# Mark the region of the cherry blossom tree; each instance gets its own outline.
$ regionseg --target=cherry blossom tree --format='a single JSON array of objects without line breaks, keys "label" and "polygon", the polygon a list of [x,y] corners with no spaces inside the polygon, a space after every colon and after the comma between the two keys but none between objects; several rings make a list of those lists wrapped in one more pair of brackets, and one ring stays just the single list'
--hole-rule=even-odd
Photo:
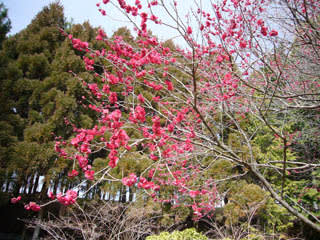
[{"label": "cherry blossom tree", "polygon": [[[289,123],[296,110],[319,111],[319,82],[320,27],[319,23],[320,3],[314,0],[251,1],[247,0],[195,1],[187,14],[183,14],[182,2],[159,0],[146,1],[104,0],[96,5],[101,14],[106,16],[114,14],[108,10],[110,6],[119,10],[133,26],[137,36],[135,43],[131,44],[120,36],[108,37],[102,29],[98,31],[96,39],[106,45],[100,49],[93,49],[89,44],[61,30],[70,40],[74,48],[86,53],[83,59],[87,69],[95,78],[90,80],[78,78],[91,97],[83,97],[83,102],[100,117],[98,124],[89,130],[72,124],[75,135],[69,142],[58,139],[55,147],[60,156],[75,162],[84,173],[87,179],[96,183],[103,181],[121,181],[127,187],[136,186],[141,189],[155,201],[187,206],[193,209],[195,219],[212,212],[221,199],[218,187],[221,182],[251,175],[281,205],[306,224],[320,232],[319,220],[313,212],[300,206],[293,206],[286,197],[285,188],[289,172],[304,175],[303,170],[319,170],[319,155],[311,161],[297,161],[290,147],[297,129]],[[138,174],[133,172],[117,180],[110,171],[123,161],[134,155],[137,161],[147,161],[149,166]],[[257,146],[257,136],[267,132],[273,135],[271,142],[276,143],[280,151],[271,157]],[[234,168],[241,169],[224,179],[217,179],[211,170],[214,164],[222,160],[230,162]],[[149,30],[157,27],[175,32],[178,40],[176,45],[160,41]],[[95,171],[92,167],[92,156],[96,153],[104,153],[107,163],[105,167]],[[60,202],[73,202],[77,197],[75,192],[70,192],[63,196],[58,196]],[[278,176],[273,179],[269,174]]]}]

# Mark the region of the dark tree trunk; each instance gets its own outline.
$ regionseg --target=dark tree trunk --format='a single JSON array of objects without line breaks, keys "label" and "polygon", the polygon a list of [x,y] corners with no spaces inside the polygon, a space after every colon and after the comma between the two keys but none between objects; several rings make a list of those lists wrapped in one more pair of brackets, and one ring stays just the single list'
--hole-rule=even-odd
[{"label": "dark tree trunk", "polygon": [[121,199],[121,203],[126,203],[126,195],[127,191],[126,187],[121,187],[121,193],[120,197]]},{"label": "dark tree trunk", "polygon": [[42,186],[42,188],[40,194],[40,199],[43,199],[47,197],[48,186],[47,185],[45,180]]},{"label": "dark tree trunk", "polygon": [[55,177],[53,188],[53,194],[56,195],[57,193],[57,191],[59,180],[58,176],[56,179]]},{"label": "dark tree trunk", "polygon": [[131,187],[129,189],[129,202],[132,202],[133,200],[134,194]]},{"label": "dark tree trunk", "polygon": [[100,195],[102,200],[104,200],[105,196],[105,192],[102,192],[102,190]]},{"label": "dark tree trunk", "polygon": [[37,191],[37,189],[39,184],[39,180],[40,174],[37,174],[35,181],[35,182],[32,192],[34,195]]},{"label": "dark tree trunk", "polygon": [[14,195],[18,195],[20,190],[22,186],[26,186],[24,184],[24,179],[22,177],[18,177],[17,180],[14,185],[13,193]]},{"label": "dark tree trunk", "polygon": [[[39,238],[40,230],[40,226],[38,223],[35,228],[33,233],[32,240],[38,240]],[[43,209],[40,209],[39,214],[38,212],[38,217],[39,221],[41,221],[43,214]]]}]

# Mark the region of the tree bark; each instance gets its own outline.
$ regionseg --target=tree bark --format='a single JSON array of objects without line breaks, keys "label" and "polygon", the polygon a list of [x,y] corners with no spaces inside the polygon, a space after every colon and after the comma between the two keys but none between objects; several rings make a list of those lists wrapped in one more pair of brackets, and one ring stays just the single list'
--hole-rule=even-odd
[{"label": "tree bark", "polygon": [[260,181],[266,188],[270,193],[275,200],[276,200],[291,213],[295,216],[297,217],[306,224],[314,229],[319,232],[320,232],[320,225],[313,222],[306,217],[300,213],[295,209],[289,205],[286,201],[282,199],[280,195],[275,191],[271,185],[258,170],[251,166],[251,171]]},{"label": "tree bark", "polygon": [[31,175],[28,179],[28,194],[32,194],[32,190],[34,185],[34,175]]},{"label": "tree bark", "polygon": [[[40,226],[41,225],[37,224],[33,233],[32,240],[38,240],[39,238],[40,230]],[[43,209],[40,209],[39,214],[38,212],[38,217],[39,221],[41,221],[43,214]]]},{"label": "tree bark", "polygon": [[37,191],[37,189],[39,185],[39,180],[40,174],[37,174],[35,181],[35,182],[32,192],[34,195]]}]

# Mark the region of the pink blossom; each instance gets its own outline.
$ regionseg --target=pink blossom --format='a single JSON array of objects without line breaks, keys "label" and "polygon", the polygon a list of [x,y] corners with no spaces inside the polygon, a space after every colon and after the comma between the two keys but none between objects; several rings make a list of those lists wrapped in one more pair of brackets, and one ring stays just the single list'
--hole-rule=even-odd
[{"label": "pink blossom", "polygon": [[153,168],[149,170],[148,176],[150,179],[153,178],[155,171],[155,169]]},{"label": "pink blossom", "polygon": [[154,161],[157,161],[159,159],[158,156],[154,155],[155,154],[150,154],[150,158]]},{"label": "pink blossom", "polygon": [[167,80],[165,82],[166,86],[167,84],[167,89],[170,91],[174,90],[173,89],[173,85],[171,81]]},{"label": "pink blossom", "polygon": [[142,94],[139,94],[138,97],[137,97],[140,102],[143,103],[145,102],[145,100]]},{"label": "pink blossom", "polygon": [[241,48],[246,48],[247,44],[248,43],[244,40],[240,41],[240,44],[239,44]]},{"label": "pink blossom", "polygon": [[80,155],[76,155],[75,157],[78,161],[80,168],[84,168],[86,167],[88,163],[88,159],[85,157]]},{"label": "pink blossom", "polygon": [[54,196],[53,192],[50,191],[48,194],[48,197],[53,200],[55,199],[55,194]]},{"label": "pink blossom", "polygon": [[81,145],[80,150],[82,153],[91,153],[91,149],[89,148],[88,144],[85,143]]},{"label": "pink blossom", "polygon": [[169,124],[167,127],[168,131],[172,133],[174,131],[174,127],[175,127],[173,123]]},{"label": "pink blossom", "polygon": [[264,21],[261,19],[260,18],[257,22],[258,25],[260,26],[264,25]]},{"label": "pink blossom", "polygon": [[200,191],[196,190],[196,191],[191,190],[190,192],[189,190],[189,196],[193,198],[194,198],[200,194]]},{"label": "pink blossom", "polygon": [[145,71],[147,70],[142,70],[144,71],[138,72],[136,73],[136,77],[139,78],[141,78],[145,76],[147,72]]},{"label": "pink blossom", "polygon": [[145,117],[146,113],[144,108],[138,105],[135,110],[137,121],[138,119],[141,123],[145,122],[146,118]]},{"label": "pink blossom", "polygon": [[187,28],[187,33],[188,35],[192,34],[192,29],[189,25]]},{"label": "pink blossom", "polygon": [[21,196],[19,196],[15,198],[11,198],[11,202],[12,204],[16,204],[17,202],[21,200]]},{"label": "pink blossom", "polygon": [[31,210],[36,212],[40,211],[40,206],[34,202],[31,202],[23,207],[27,210]]},{"label": "pink blossom", "polygon": [[94,174],[95,174],[94,170],[86,170],[85,173],[85,177],[89,180],[94,180]]},{"label": "pink blossom", "polygon": [[221,63],[224,59],[223,56],[219,55],[216,60],[217,63]]},{"label": "pink blossom", "polygon": [[77,174],[79,174],[77,170],[73,169],[72,171],[68,173],[68,177],[74,177],[79,175]]},{"label": "pink blossom", "polygon": [[263,26],[261,28],[261,33],[263,36],[267,36],[267,28]]},{"label": "pink blossom", "polygon": [[109,164],[108,165],[112,168],[116,167],[117,164],[119,159],[117,156],[117,153],[119,153],[115,150],[111,150],[108,156],[109,160]]},{"label": "pink blossom", "polygon": [[275,30],[271,30],[269,33],[270,36],[277,36],[278,34],[279,33]]},{"label": "pink blossom", "polygon": [[161,190],[160,189],[160,186],[158,185],[154,185],[152,188],[152,190],[157,191]]},{"label": "pink blossom", "polygon": [[68,190],[65,195],[60,194],[62,193],[57,194],[57,198],[60,203],[64,205],[70,205],[75,203],[77,198],[77,192],[73,190]]},{"label": "pink blossom", "polygon": [[111,92],[109,96],[109,101],[111,104],[115,104],[117,101],[117,93],[113,92]]},{"label": "pink blossom", "polygon": [[113,111],[110,115],[110,117],[114,122],[118,122],[120,120],[121,116],[122,115],[120,110],[116,109],[118,110]]},{"label": "pink blossom", "polygon": [[128,176],[130,177],[126,177],[122,179],[122,181],[123,185],[127,186],[131,187],[130,186],[134,185],[137,181],[137,176],[133,173],[132,173]]}]

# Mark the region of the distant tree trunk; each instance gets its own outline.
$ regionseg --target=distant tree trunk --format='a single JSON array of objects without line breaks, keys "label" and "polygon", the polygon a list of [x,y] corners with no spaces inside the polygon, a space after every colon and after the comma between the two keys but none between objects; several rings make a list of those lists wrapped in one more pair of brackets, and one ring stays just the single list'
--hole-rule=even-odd
[{"label": "distant tree trunk", "polygon": [[53,188],[53,194],[56,195],[57,194],[57,190],[59,181],[59,178],[55,178]]},{"label": "distant tree trunk", "polygon": [[85,187],[85,191],[86,193],[84,197],[86,199],[87,199],[89,194],[88,190],[89,188],[89,184],[87,183]]},{"label": "distant tree trunk", "polygon": [[110,192],[109,192],[104,193],[108,196],[107,197],[106,201],[109,201],[110,199]]},{"label": "distant tree trunk", "polygon": [[27,191],[28,183],[25,179],[23,182],[23,184],[20,184],[22,185],[18,188],[20,189],[22,186],[23,189],[23,194],[27,194]]},{"label": "distant tree trunk", "polygon": [[28,179],[28,194],[32,194],[32,190],[34,185],[34,175],[31,175]]},{"label": "distant tree trunk", "polygon": [[[40,225],[38,224],[37,224],[33,233],[32,240],[38,240],[39,238],[40,229]],[[40,209],[39,214],[38,212],[38,217],[39,221],[41,221],[43,214],[43,209]]]},{"label": "distant tree trunk", "polygon": [[133,192],[131,187],[129,187],[129,202],[132,202],[133,200],[134,193]]},{"label": "distant tree trunk", "polygon": [[36,177],[34,186],[32,192],[34,195],[37,191],[37,189],[39,184],[39,180],[40,174],[37,174]]},{"label": "distant tree trunk", "polygon": [[61,217],[65,216],[66,214],[67,207],[64,205],[60,204],[59,209],[59,211],[58,216]]},{"label": "distant tree trunk", "polygon": [[8,192],[9,190],[9,188],[11,180],[11,175],[8,171],[6,174],[6,180],[5,185],[4,192]]},{"label": "distant tree trunk", "polygon": [[42,188],[40,194],[40,199],[44,199],[47,195],[48,188],[46,182],[45,180],[42,186]]},{"label": "distant tree trunk", "polygon": [[100,195],[102,200],[104,200],[105,196],[105,192],[102,192],[102,190]]},{"label": "distant tree trunk", "polygon": [[5,185],[6,181],[8,181],[7,172],[3,178],[0,178],[0,191],[1,191],[5,192],[5,188],[3,187],[7,187]]},{"label": "distant tree trunk", "polygon": [[20,191],[20,188],[24,185],[23,182],[24,184],[24,179],[21,177],[17,177],[17,181],[16,181],[14,186],[13,193],[14,195],[18,195]]},{"label": "distant tree trunk", "polygon": [[125,186],[124,186],[122,187],[121,188],[121,193],[120,191],[121,195],[120,194],[121,201],[120,199],[121,203],[126,203],[126,196],[127,190]]},{"label": "distant tree trunk", "polygon": [[21,240],[25,240],[26,230],[26,226],[24,223],[23,228],[23,230],[21,236]]}]

